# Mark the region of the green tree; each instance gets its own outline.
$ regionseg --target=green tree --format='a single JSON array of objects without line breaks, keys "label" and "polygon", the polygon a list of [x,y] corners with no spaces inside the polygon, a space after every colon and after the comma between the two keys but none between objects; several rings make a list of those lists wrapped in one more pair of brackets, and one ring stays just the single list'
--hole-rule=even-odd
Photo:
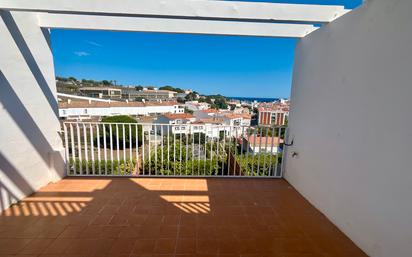
[{"label": "green tree", "polygon": [[184,109],[185,114],[186,113],[193,114],[194,112],[186,107]]},{"label": "green tree", "polygon": [[184,93],[185,91],[179,88],[177,88],[170,86],[165,86],[158,88],[161,90],[166,90],[173,91],[179,93]]},{"label": "green tree", "polygon": [[111,81],[105,80],[103,80],[102,83],[103,85],[108,86],[113,85]]},{"label": "green tree", "polygon": [[135,86],[135,89],[138,91],[142,91],[143,89],[143,87],[139,85],[140,86]]},{"label": "green tree", "polygon": [[188,94],[187,94],[185,98],[187,101],[193,101],[198,99],[199,95],[197,93],[193,92],[192,92]]},{"label": "green tree", "polygon": [[[109,140],[105,140],[110,143],[110,126],[112,130],[112,136],[113,146],[116,150],[117,144],[117,138],[119,141],[119,149],[123,149],[123,141],[125,140],[127,148],[130,144],[134,147],[136,147],[136,129],[137,127],[138,141],[138,145],[140,146],[142,142],[142,126],[133,124],[138,122],[131,117],[126,115],[120,115],[118,116],[112,116],[103,118],[101,122],[108,123],[120,123],[116,125],[110,125],[105,124],[104,126],[106,131],[106,135]],[[132,125],[127,124],[127,125],[122,125],[121,123],[130,123]],[[124,135],[123,132],[123,126],[124,126]],[[118,135],[116,132],[118,129]],[[130,136],[131,133],[131,138]]]}]

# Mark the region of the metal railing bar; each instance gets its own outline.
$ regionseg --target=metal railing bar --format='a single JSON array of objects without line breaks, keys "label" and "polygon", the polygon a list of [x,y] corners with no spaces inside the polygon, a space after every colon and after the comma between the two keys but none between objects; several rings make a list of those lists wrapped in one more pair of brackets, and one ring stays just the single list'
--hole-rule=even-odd
[{"label": "metal railing bar", "polygon": [[[74,138],[73,127],[71,123],[70,126],[70,139],[71,143],[72,153],[73,169],[74,174],[77,174],[76,162],[75,153],[75,142]],[[69,158],[68,160],[67,158],[68,162],[70,162]],[[68,143],[67,145],[67,150],[68,148]]]},{"label": "metal railing bar", "polygon": [[117,154],[117,171],[119,175],[121,174],[120,171],[120,154],[119,150],[120,146],[119,139],[119,128],[117,123],[116,126],[116,138]]},{"label": "metal railing bar", "polygon": [[98,170],[100,176],[101,174],[101,159],[100,142],[100,128],[99,130],[100,125],[98,124],[97,123],[96,130],[97,141],[98,155]]},{"label": "metal railing bar", "polygon": [[[82,162],[82,158],[81,141],[81,136],[79,124],[76,124],[77,139],[78,143],[77,146],[79,158],[79,164],[80,162],[79,169],[79,174],[83,174]],[[75,174],[77,173],[75,170]],[[74,169],[76,169],[75,167]]]},{"label": "metal railing bar", "polygon": [[85,153],[86,169],[86,174],[89,174],[88,163],[89,165],[88,158],[88,152],[87,141],[87,137],[86,124],[83,124],[83,129],[84,139]]},{"label": "metal railing bar", "polygon": [[114,164],[113,147],[113,134],[112,127],[113,126],[109,125],[109,129],[110,143],[110,148],[111,164],[111,174],[114,174]]},{"label": "metal railing bar", "polygon": [[155,171],[154,171],[156,175],[158,175],[157,162],[158,161],[157,154],[157,127],[158,126],[154,125],[154,134],[153,132],[154,136],[154,141],[155,157],[155,161],[154,165],[155,167]]},{"label": "metal railing bar", "polygon": [[[269,168],[268,175],[270,178],[271,174],[272,168],[273,150],[275,135],[275,129],[276,128],[272,127],[272,137],[271,148],[270,153]],[[276,155],[275,155],[276,157],[278,156]]]},{"label": "metal railing bar", "polygon": [[104,166],[104,175],[107,175],[107,151],[106,132],[106,128],[104,124],[103,126],[103,140],[104,156],[104,161],[105,159]]},{"label": "metal railing bar", "polygon": [[[64,138],[65,155],[66,167],[66,174],[69,175],[70,173],[70,159],[69,152],[68,139],[67,128],[65,124],[63,124]],[[74,149],[72,146],[72,151],[73,153]],[[72,132],[71,135],[73,135]],[[74,164],[75,166],[75,163]]]},{"label": "metal railing bar", "polygon": [[268,139],[268,135],[269,127],[266,127],[265,140],[265,141],[264,158],[263,156],[264,160],[263,167],[263,172],[266,173],[266,163],[267,151]]}]

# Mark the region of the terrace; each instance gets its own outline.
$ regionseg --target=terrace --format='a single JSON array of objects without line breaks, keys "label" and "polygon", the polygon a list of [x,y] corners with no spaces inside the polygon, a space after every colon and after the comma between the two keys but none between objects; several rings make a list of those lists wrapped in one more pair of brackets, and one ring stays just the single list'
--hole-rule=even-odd
[{"label": "terrace", "polygon": [[[65,0],[1,0],[0,5],[0,211],[0,256],[301,256],[345,256],[412,257],[411,162],[412,143],[410,111],[412,50],[410,29],[412,1],[369,0],[355,10],[346,10],[341,6],[193,0],[167,1],[147,0],[133,1],[87,0],[83,1]],[[291,107],[288,127],[277,126],[258,128],[212,125],[196,136],[190,126],[170,134],[170,125],[133,123],[68,123],[60,124],[49,30],[53,28],[195,34],[297,38],[291,99]],[[260,143],[265,153],[258,147],[243,146],[244,139],[273,137],[262,145],[262,140],[246,140]]]},{"label": "terrace", "polygon": [[272,256],[367,256],[358,248],[323,215],[312,206],[284,180],[228,179],[211,178],[207,179],[139,178],[68,178],[47,186],[8,209],[0,217],[0,256],[7,256],[98,256]]}]

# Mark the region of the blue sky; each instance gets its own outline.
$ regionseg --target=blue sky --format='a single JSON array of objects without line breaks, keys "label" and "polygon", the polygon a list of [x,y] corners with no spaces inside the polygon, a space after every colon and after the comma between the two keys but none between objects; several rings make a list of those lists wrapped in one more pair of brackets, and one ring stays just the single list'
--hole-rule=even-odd
[{"label": "blue sky", "polygon": [[[191,35],[155,33],[120,32],[97,31],[63,30],[53,30],[51,33],[56,75],[99,80],[116,80],[118,84],[131,85],[147,85],[158,86],[169,85],[182,88],[190,88],[204,94],[222,94],[226,96],[265,97],[289,97],[291,84],[294,54],[296,39]],[[343,5],[347,8],[353,8],[359,5],[363,0],[281,0],[271,1],[267,0],[263,2],[305,3],[310,4],[336,4]]]}]

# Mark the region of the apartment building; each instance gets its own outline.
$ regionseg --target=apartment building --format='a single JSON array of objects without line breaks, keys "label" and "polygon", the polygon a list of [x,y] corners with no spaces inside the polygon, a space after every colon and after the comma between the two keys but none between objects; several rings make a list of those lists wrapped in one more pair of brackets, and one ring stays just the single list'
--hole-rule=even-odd
[{"label": "apartment building", "polygon": [[184,112],[184,109],[176,102],[171,101],[169,102],[148,102],[144,103],[140,102],[110,102],[74,100],[69,99],[69,100],[63,102],[59,102],[59,117],[65,119],[82,120],[86,120],[98,117],[106,116],[123,115],[137,116],[144,115],[149,115],[167,113],[173,113],[178,114]]},{"label": "apartment building", "polygon": [[210,109],[210,104],[205,102],[191,101],[186,101],[185,103],[185,107],[192,111],[196,112],[197,111],[206,110]]},{"label": "apartment building", "polygon": [[80,87],[79,90],[81,94],[90,97],[98,98],[113,99],[120,99],[122,96],[122,89],[114,87]]},{"label": "apartment building", "polygon": [[256,154],[265,153],[270,153],[274,155],[278,153],[281,149],[282,146],[283,148],[283,139],[282,139],[278,137],[269,136],[267,137],[263,136],[261,137],[252,135],[246,136],[246,135],[242,137],[242,142],[244,149],[245,152]]},{"label": "apartment building", "polygon": [[144,89],[139,91],[133,88],[123,88],[121,94],[124,99],[133,100],[140,98],[140,99],[144,99],[148,101],[163,101],[167,100],[176,99],[177,97],[177,92],[167,90],[149,89]]},{"label": "apartment building", "polygon": [[258,108],[258,124],[261,125],[285,125],[287,121],[287,117],[289,116],[289,102],[281,103],[280,101],[279,103],[267,104],[268,103],[262,104],[260,104]]}]

